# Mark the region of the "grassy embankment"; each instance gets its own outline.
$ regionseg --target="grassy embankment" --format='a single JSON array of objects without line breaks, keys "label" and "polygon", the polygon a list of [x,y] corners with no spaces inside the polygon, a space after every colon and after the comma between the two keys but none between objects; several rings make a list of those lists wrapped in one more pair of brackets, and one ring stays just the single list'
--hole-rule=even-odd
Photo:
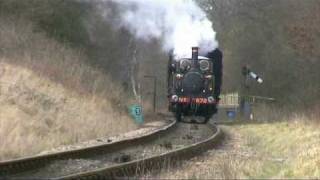
[{"label": "grassy embankment", "polygon": [[319,129],[320,125],[316,123],[320,116],[309,117],[298,115],[294,115],[269,123],[249,123],[237,124],[223,127],[227,135],[224,144],[215,150],[210,151],[201,157],[197,157],[188,162],[184,162],[177,169],[165,168],[158,177],[163,178],[185,178],[202,179],[221,178],[225,179],[242,178],[320,178],[320,133]]},{"label": "grassy embankment", "polygon": [[51,36],[36,23],[29,19],[27,15],[19,14],[10,15],[1,10],[0,21],[1,26],[0,31],[0,131],[0,160],[35,154],[63,144],[70,144],[102,136],[108,136],[124,132],[136,128],[135,124],[127,117],[125,105],[126,92],[108,76],[99,69],[91,66],[86,63],[90,60],[80,48],[72,47],[62,41],[58,40]]},{"label": "grassy embankment", "polygon": [[242,125],[237,127],[231,127],[230,130],[238,131],[243,136],[245,143],[244,145],[252,149],[253,154],[251,160],[250,155],[247,161],[244,161],[243,168],[239,167],[243,174],[239,177],[262,178],[301,178],[320,177],[320,136],[319,125],[316,125],[309,122],[303,117],[296,116],[292,118],[290,122],[281,122],[269,124]]}]

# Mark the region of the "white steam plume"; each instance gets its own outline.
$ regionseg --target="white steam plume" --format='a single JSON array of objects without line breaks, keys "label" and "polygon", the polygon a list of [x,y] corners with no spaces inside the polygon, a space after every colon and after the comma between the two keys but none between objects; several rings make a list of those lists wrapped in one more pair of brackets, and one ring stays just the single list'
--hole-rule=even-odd
[{"label": "white steam plume", "polygon": [[190,56],[191,52],[191,47],[196,46],[200,47],[200,54],[204,55],[210,51],[215,49],[218,47],[218,43],[216,39],[216,33],[212,27],[212,22],[207,17],[204,11],[192,0],[110,0],[121,7],[121,11],[120,26],[124,27],[130,31],[136,38],[148,41],[155,39],[160,39],[163,44],[163,50],[168,51],[173,49],[176,56]]}]

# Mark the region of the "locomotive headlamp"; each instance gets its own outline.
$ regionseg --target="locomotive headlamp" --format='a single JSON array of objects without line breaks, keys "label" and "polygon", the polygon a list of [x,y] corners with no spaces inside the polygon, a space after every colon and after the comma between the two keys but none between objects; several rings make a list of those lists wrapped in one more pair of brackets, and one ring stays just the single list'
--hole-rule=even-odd
[{"label": "locomotive headlamp", "polygon": [[173,95],[171,98],[172,101],[174,102],[178,102],[179,98],[177,95]]},{"label": "locomotive headlamp", "polygon": [[211,96],[209,97],[208,98],[208,102],[210,103],[214,103],[215,99]]},{"label": "locomotive headlamp", "polygon": [[176,78],[179,79],[183,78],[183,74],[176,74]]},{"label": "locomotive headlamp", "polygon": [[213,76],[211,75],[206,75],[205,78],[208,79],[212,79]]}]

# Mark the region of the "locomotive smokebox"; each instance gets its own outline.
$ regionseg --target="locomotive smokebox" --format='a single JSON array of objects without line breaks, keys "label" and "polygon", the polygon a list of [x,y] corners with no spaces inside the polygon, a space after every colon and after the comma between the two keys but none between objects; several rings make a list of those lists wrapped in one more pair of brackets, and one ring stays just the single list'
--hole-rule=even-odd
[{"label": "locomotive smokebox", "polygon": [[197,68],[198,66],[198,59],[199,51],[199,47],[192,47],[192,64],[194,68]]}]

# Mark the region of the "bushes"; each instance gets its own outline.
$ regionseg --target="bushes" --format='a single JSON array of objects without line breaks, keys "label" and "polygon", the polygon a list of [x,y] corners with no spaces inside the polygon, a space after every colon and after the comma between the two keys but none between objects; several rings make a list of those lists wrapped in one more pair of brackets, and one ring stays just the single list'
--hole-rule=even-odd
[{"label": "bushes", "polygon": [[241,66],[245,64],[250,64],[251,68],[263,77],[265,81],[263,85],[257,85],[253,82],[249,93],[264,96],[275,97],[281,106],[293,106],[300,110],[302,108],[307,109],[319,103],[320,73],[320,63],[319,59],[320,53],[314,49],[319,49],[320,39],[316,34],[320,29],[320,18],[319,13],[320,5],[319,1],[314,0],[306,1],[293,0],[273,1],[264,0],[258,1],[246,0],[242,1],[228,0],[217,0],[213,2],[209,1],[200,1],[204,8],[211,4],[214,9],[212,10],[208,9],[208,13],[214,24],[214,26],[218,32],[218,37],[225,55],[225,67],[224,90],[228,92],[238,90],[242,81],[240,76]]},{"label": "bushes", "polygon": [[7,1],[3,1],[1,5],[1,16],[8,16],[23,17],[30,20],[35,23],[38,27],[39,31],[44,31],[51,37],[55,38],[61,42],[70,44],[77,47],[82,46],[88,43],[88,37],[85,26],[83,22],[84,18],[89,14],[90,8],[89,4],[71,0],[63,1],[65,0],[28,0],[24,1],[14,0]]}]

